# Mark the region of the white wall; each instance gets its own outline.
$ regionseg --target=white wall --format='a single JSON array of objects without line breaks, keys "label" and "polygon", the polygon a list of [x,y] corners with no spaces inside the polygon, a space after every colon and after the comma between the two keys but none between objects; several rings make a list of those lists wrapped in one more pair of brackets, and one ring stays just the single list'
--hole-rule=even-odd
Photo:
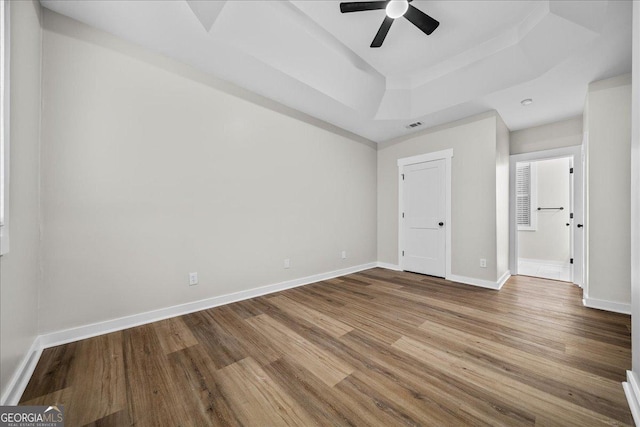
[{"label": "white wall", "polygon": [[[184,66],[49,11],[44,12],[42,180],[42,203],[44,223],[44,279],[40,296],[40,332],[44,333],[239,291],[376,261],[376,152],[373,146],[300,121],[221,91],[221,83]],[[197,270],[201,284],[189,288],[186,274]],[[283,259],[291,258],[291,269],[283,269]],[[340,260],[341,250],[347,250],[348,259]]]},{"label": "white wall", "polygon": [[570,222],[570,176],[569,172],[570,164],[570,158],[561,158],[534,162],[537,169],[537,204],[541,207],[564,207],[564,210],[547,210],[539,211],[535,210],[539,206],[534,206],[534,213],[537,217],[537,227],[535,231],[518,231],[518,254],[520,258],[561,262],[568,264],[570,259],[570,229],[565,224]]},{"label": "white wall", "polygon": [[[381,145],[378,154],[378,261],[398,265],[398,159],[453,148],[452,171],[452,258],[451,266],[453,275],[492,281],[497,281],[496,161],[497,157],[496,148],[497,116],[495,111],[445,125]],[[479,268],[480,257],[487,259],[487,268]]]},{"label": "white wall", "polygon": [[508,128],[500,116],[497,114],[496,153],[496,246],[497,251],[496,256],[496,272],[498,279],[509,270],[509,166],[510,144],[510,133]]},{"label": "white wall", "polygon": [[637,378],[640,373],[640,3],[634,1],[633,10],[633,41],[632,104],[632,130],[631,153],[631,190],[630,194],[631,204],[631,270],[632,292],[632,359],[633,373]]},{"label": "white wall", "polygon": [[11,245],[9,253],[0,257],[0,395],[4,395],[15,371],[28,352],[37,334],[37,289],[39,277],[38,252],[39,246],[39,153],[40,107],[41,11],[38,1],[11,2],[11,51],[10,90],[11,94],[10,145],[10,221]]},{"label": "white wall", "polygon": [[583,135],[583,117],[580,116],[538,126],[511,132],[510,137],[510,154],[519,154],[547,150],[558,148],[578,145],[582,145]]},{"label": "white wall", "polygon": [[630,304],[630,229],[631,225],[630,208],[630,196],[631,86],[631,78],[629,74],[613,78],[592,83],[589,87],[586,119],[586,128],[588,132],[588,141],[586,149],[587,167],[587,192],[585,229],[587,241],[587,267],[588,281],[585,298],[624,304]]},{"label": "white wall", "polygon": [[640,382],[640,3],[634,1],[633,8],[633,32],[632,103],[631,167],[631,190],[630,194],[631,208],[631,293],[632,315],[631,319],[632,357],[632,370],[627,372],[627,383],[622,383],[636,424],[640,424],[640,391],[637,386]]}]

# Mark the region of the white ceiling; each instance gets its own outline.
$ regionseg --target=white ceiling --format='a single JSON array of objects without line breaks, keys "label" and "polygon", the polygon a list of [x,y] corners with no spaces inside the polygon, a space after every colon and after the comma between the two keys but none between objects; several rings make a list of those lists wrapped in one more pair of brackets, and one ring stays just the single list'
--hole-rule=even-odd
[{"label": "white ceiling", "polygon": [[[428,37],[404,18],[395,20],[382,47],[376,50],[369,47],[385,15],[384,10],[340,14],[338,1],[207,1],[187,0],[161,1],[65,0],[41,0],[43,6],[198,68],[303,112],[376,142],[384,141],[422,129],[493,109],[497,110],[512,131],[581,114],[589,82],[631,71],[631,1],[526,1],[488,1],[416,0],[411,4],[441,22],[440,27]],[[414,121],[421,121],[423,126],[411,131],[404,127]],[[531,97],[535,103],[524,108],[519,102]]]}]

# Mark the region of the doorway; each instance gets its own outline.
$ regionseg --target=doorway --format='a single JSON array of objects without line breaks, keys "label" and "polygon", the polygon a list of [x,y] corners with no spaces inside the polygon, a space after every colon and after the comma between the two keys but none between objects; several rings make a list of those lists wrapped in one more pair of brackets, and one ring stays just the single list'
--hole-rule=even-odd
[{"label": "doorway", "polygon": [[545,151],[515,155],[510,157],[510,246],[510,268],[513,274],[526,275],[570,282],[582,287],[584,266],[583,205],[583,161],[581,145]]},{"label": "doorway", "polygon": [[518,231],[518,274],[568,282],[572,282],[571,224],[572,202],[571,177],[573,166],[571,157],[520,162],[516,162],[516,219]]}]

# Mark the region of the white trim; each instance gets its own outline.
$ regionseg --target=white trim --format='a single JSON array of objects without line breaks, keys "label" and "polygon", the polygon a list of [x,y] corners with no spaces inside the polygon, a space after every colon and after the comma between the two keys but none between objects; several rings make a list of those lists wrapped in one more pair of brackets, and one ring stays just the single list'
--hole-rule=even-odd
[{"label": "white trim", "polygon": [[402,270],[399,265],[395,264],[380,262],[378,262],[376,263],[377,267],[395,271],[402,271]]},{"label": "white trim", "polygon": [[451,148],[449,156],[445,158],[445,186],[446,208],[446,221],[445,225],[446,241],[446,247],[445,274],[445,278],[451,277],[452,249],[452,211],[451,207],[452,193],[452,163],[453,151]]},{"label": "white trim", "polygon": [[376,267],[377,263],[373,262],[356,266],[279,283],[260,287],[197,301],[124,317],[45,334],[40,336],[42,348],[46,348],[68,343],[105,334],[157,321],[203,310],[268,294],[362,271]]},{"label": "white trim", "polygon": [[38,361],[43,350],[39,336],[34,339],[34,340],[30,348],[15,371],[4,393],[0,399],[0,405],[17,405],[36,367]]},{"label": "white trim", "polygon": [[510,159],[516,162],[528,162],[532,161],[556,159],[560,158],[569,157],[573,155],[577,156],[580,160],[581,152],[581,145],[575,145],[573,146],[563,147],[554,149],[510,155]]},{"label": "white trim", "polygon": [[403,158],[398,159],[397,162],[398,167],[414,164],[449,158],[453,157],[453,149],[447,149],[440,151],[427,153],[419,155]]},{"label": "white trim", "polygon": [[[584,224],[584,210],[583,206],[585,190],[582,180],[584,171],[582,145],[573,146],[541,151],[510,155],[510,176],[509,180],[510,186],[509,216],[510,254],[509,266],[512,274],[518,275],[518,236],[515,215],[515,165],[519,162],[529,162],[569,157],[573,158],[574,178],[574,190],[573,199],[574,218],[570,220],[573,229],[579,223]],[[585,265],[587,257],[584,250],[580,257],[577,252],[573,254],[574,260],[572,278],[574,284],[585,288],[586,278],[574,273],[578,267],[582,271],[586,271]],[[586,232],[583,230],[583,246],[586,250]],[[574,243],[578,240],[577,233],[572,233]],[[578,245],[573,245],[575,251]]]},{"label": "white trim", "polygon": [[[446,280],[454,281],[455,282],[477,286],[491,289],[500,290],[511,276],[509,269],[495,282],[462,276],[452,275],[448,278]],[[378,262],[377,267],[391,270],[396,271],[402,271],[399,265],[391,264],[390,263]]]},{"label": "white trim", "polygon": [[[0,405],[17,405],[34,371],[43,350],[52,347],[113,332],[157,321],[264,295],[333,278],[342,276],[377,267],[400,271],[399,266],[393,264],[380,262],[373,262],[352,267],[252,289],[152,311],[45,334],[36,337],[29,350],[16,370],[0,400]],[[510,276],[509,270],[496,282],[459,276],[451,276],[449,280],[481,287],[498,290],[503,286]]]},{"label": "white trim", "polygon": [[498,280],[497,282],[498,286],[498,290],[500,290],[511,276],[511,274],[510,270],[507,270]]},{"label": "white trim", "polygon": [[622,385],[630,408],[634,421],[636,425],[640,425],[640,390],[636,376],[633,372],[628,370],[627,373],[627,382],[623,382]]},{"label": "white trim", "polygon": [[626,303],[614,302],[610,301],[591,298],[585,296],[583,299],[583,305],[586,307],[608,311],[624,314],[631,314],[631,304]]},{"label": "white trim", "polygon": [[450,280],[452,255],[451,251],[452,245],[452,219],[451,210],[452,188],[452,166],[453,148],[399,159],[397,161],[399,171],[398,178],[398,271],[403,270],[402,257],[403,238],[402,227],[403,197],[403,189],[402,176],[404,166],[437,160],[445,160],[445,247],[445,278]]},{"label": "white trim", "polygon": [[446,279],[448,280],[460,283],[481,287],[496,290],[500,290],[511,276],[509,269],[495,282],[486,280],[455,275],[451,275]]},{"label": "white trim", "polygon": [[44,349],[121,330],[223,305],[268,294],[321,281],[342,276],[377,267],[377,262],[369,263],[274,284],[193,302],[133,315],[40,335],[34,341],[30,349],[15,372],[0,401],[0,405],[17,405],[34,371],[41,354]]},{"label": "white trim", "polygon": [[[574,176],[574,209],[578,208],[582,210],[582,220],[585,226],[588,220],[587,209],[589,196],[589,192],[587,182],[587,177],[589,169],[587,155],[589,143],[589,131],[584,131],[580,156],[578,160],[578,164],[581,168],[582,177]],[[583,288],[583,295],[588,295],[589,281],[588,267],[589,261],[589,227],[584,227],[582,233],[582,266],[577,266],[582,270],[578,273],[582,276],[582,282],[578,284]],[[574,255],[578,248],[575,244],[578,240],[576,236],[579,232],[573,227],[573,248]],[[576,190],[578,185],[583,190],[581,195]],[[576,266],[574,265],[573,277],[576,277]],[[574,159],[574,167],[576,164],[576,159]]]}]

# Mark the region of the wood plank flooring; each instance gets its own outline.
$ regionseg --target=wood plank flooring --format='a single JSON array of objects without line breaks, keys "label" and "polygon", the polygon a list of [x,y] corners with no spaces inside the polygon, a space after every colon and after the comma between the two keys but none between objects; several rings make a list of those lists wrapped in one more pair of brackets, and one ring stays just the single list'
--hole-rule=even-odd
[{"label": "wood plank flooring", "polygon": [[511,278],[501,291],[492,291],[415,274],[373,269],[355,274],[154,323],[45,350],[21,400],[21,404],[65,404],[66,426],[309,426],[313,425],[378,426],[459,426],[463,425],[550,426],[633,425],[621,384],[630,365],[630,317],[582,307],[580,289],[567,283],[521,276]]}]

